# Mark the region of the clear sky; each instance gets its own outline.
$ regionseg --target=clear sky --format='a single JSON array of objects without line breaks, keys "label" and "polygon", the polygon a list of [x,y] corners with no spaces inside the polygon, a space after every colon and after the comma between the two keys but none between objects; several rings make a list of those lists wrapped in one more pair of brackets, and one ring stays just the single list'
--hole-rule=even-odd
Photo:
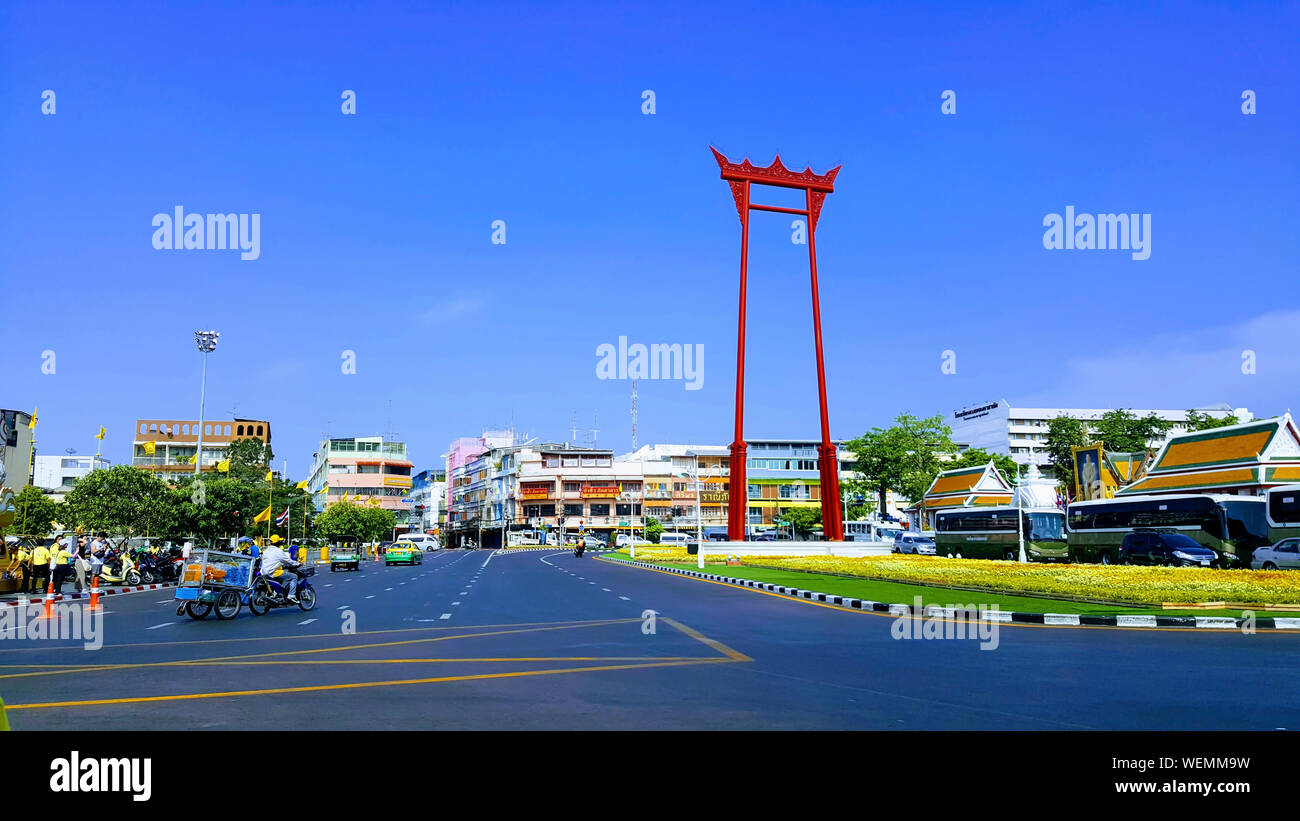
[{"label": "clear sky", "polygon": [[[790,168],[843,166],[817,232],[832,433],[849,438],[904,411],[926,415],[1000,397],[1026,405],[1181,408],[1225,401],[1266,415],[1300,408],[1300,254],[1295,220],[1300,216],[1300,7],[1296,3],[878,4],[869,8],[816,4],[346,4],[65,4],[42,2],[0,6],[0,407],[40,410],[39,451],[93,453],[98,425],[110,428],[105,454],[126,462],[136,417],[197,417],[201,371],[192,331],[212,327],[223,334],[209,367],[207,417],[268,419],[291,476],[304,477],[319,438],[398,431],[419,467],[437,467],[450,439],[509,424],[543,438],[568,438],[571,417],[619,452],[630,446],[630,382],[596,379],[596,346],[619,340],[703,345],[704,387],[689,392],[680,381],[640,382],[640,442],[727,443],[731,438],[740,225],[708,146],[767,165],[778,150]],[[819,436],[805,246],[791,243],[790,216],[757,214],[751,231],[747,433],[753,436]],[[260,213],[260,259],[243,262],[236,251],[154,250],[152,217],[180,206],[188,212]],[[1140,262],[1124,251],[1045,250],[1043,217],[1066,210],[1151,214],[1151,258]],[[356,115],[341,113],[343,90],[356,91]],[[41,114],[43,90],[56,92],[56,114]],[[491,243],[493,220],[506,221],[506,244]],[[1257,114],[1241,113],[1243,90],[1255,91]],[[956,114],[941,113],[943,91],[956,91]],[[356,374],[342,373],[343,351],[356,352]],[[956,374],[941,372],[944,350],[956,353]],[[1241,373],[1244,350],[1255,351],[1255,374]],[[643,90],[655,92],[655,114],[642,114]],[[55,373],[42,373],[44,351],[55,352]]]}]

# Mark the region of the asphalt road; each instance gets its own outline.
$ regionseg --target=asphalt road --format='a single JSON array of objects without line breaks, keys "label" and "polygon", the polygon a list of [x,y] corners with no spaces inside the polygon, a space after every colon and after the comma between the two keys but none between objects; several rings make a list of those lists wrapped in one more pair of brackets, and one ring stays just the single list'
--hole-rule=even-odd
[{"label": "asphalt road", "polygon": [[[996,649],[980,650],[980,640],[900,640],[893,637],[894,617],[827,606],[553,551],[445,551],[427,555],[421,566],[388,568],[372,562],[356,573],[317,571],[318,606],[311,613],[287,609],[225,621],[177,617],[169,589],[106,598],[102,649],[86,650],[78,641],[20,640],[0,632],[0,689],[14,729],[155,729],[295,727],[345,729],[1291,729],[1300,728],[1300,701],[1292,697],[1300,660],[1300,634],[1001,625]],[[642,616],[655,610],[653,626]]]}]

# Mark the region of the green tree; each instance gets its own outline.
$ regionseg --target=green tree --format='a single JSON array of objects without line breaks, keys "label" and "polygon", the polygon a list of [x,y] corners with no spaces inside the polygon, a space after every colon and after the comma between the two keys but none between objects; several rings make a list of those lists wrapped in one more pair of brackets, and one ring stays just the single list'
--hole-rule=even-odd
[{"label": "green tree", "polygon": [[42,539],[49,535],[52,529],[51,524],[63,514],[59,504],[55,502],[38,487],[27,485],[14,498],[15,517],[12,525],[6,530],[19,535],[31,536]]},{"label": "green tree", "polygon": [[875,493],[880,511],[886,510],[887,492],[893,490],[911,501],[918,501],[941,468],[939,455],[956,450],[951,438],[951,429],[944,423],[943,415],[921,418],[903,413],[897,417],[893,426],[885,429],[876,428],[847,443],[847,448],[854,454],[858,478],[851,483],[850,492]]},{"label": "green tree", "polygon": [[328,505],[326,509],[315,517],[316,530],[323,536],[330,539],[349,536],[365,541],[370,539],[366,534],[361,507],[350,502],[337,501]]},{"label": "green tree", "polygon": [[791,529],[800,536],[806,536],[814,529],[822,525],[822,512],[820,508],[804,507],[794,507],[785,510],[782,514],[782,518],[790,523]]},{"label": "green tree", "polygon": [[1071,448],[1089,444],[1089,438],[1086,426],[1081,420],[1065,415],[1050,419],[1046,439],[1046,449],[1050,462],[1059,485],[1070,493],[1074,486],[1074,465]]},{"label": "green tree", "polygon": [[380,541],[392,538],[396,520],[394,512],[380,507],[374,507],[366,505],[360,508],[362,532],[362,538],[367,541]]},{"label": "green tree", "polygon": [[147,472],[127,465],[120,465],[109,469],[93,471],[81,479],[65,499],[67,524],[89,531],[103,531],[113,535],[164,535],[174,528],[177,514],[168,486],[161,480]]},{"label": "green tree", "polygon": [[655,517],[647,517],[645,521],[645,538],[652,543],[659,544],[663,529],[662,525]]},{"label": "green tree", "polygon": [[191,476],[172,489],[173,501],[177,513],[176,536],[193,534],[209,541],[227,537],[245,535],[254,529],[252,519],[265,506],[266,501],[257,488],[236,479],[226,478],[204,478],[199,486]]},{"label": "green tree", "polygon": [[253,438],[244,438],[231,441],[227,451],[227,457],[230,462],[229,477],[251,485],[264,484],[265,476],[275,456],[269,443]]},{"label": "green tree", "polygon": [[1187,429],[1190,433],[1234,425],[1240,422],[1235,416],[1230,414],[1222,417],[1213,416],[1207,413],[1203,414],[1195,410],[1187,410]]},{"label": "green tree", "polygon": [[1174,423],[1160,418],[1153,413],[1141,418],[1126,409],[1117,409],[1106,412],[1097,423],[1091,437],[1091,441],[1103,443],[1106,450],[1121,452],[1146,451],[1151,440],[1163,438],[1171,428]]}]

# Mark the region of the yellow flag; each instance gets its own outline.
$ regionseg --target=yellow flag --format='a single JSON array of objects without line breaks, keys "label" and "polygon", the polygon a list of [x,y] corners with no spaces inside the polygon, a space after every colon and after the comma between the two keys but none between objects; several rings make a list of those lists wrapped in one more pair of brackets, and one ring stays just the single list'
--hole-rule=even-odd
[{"label": "yellow flag", "polygon": [[156,443],[152,442],[145,442],[142,447],[145,454],[150,455],[154,455],[156,451]]},{"label": "yellow flag", "polygon": [[296,488],[302,490],[307,489],[308,484],[308,480],[304,480],[296,484]]},{"label": "yellow flag", "polygon": [[196,465],[198,462],[198,454],[196,453],[195,455],[191,456],[189,460],[188,459],[189,464]]},{"label": "yellow flag", "polygon": [[222,460],[217,463],[216,468],[219,472],[228,473],[230,469],[231,462],[227,459],[228,460]]},{"label": "yellow flag", "polygon": [[98,440],[102,441],[106,435],[106,431],[105,427],[101,426],[98,434],[94,437]]},{"label": "yellow flag", "polygon": [[38,408],[34,407],[34,409],[32,413],[29,421],[28,426],[30,430],[34,430],[37,424],[37,412]]},{"label": "yellow flag", "polygon": [[347,492],[345,492],[342,497],[341,501],[346,503],[349,499],[349,496]]},{"label": "yellow flag", "polygon": [[269,505],[255,517],[253,521],[255,524],[267,521],[271,518],[271,506]]},{"label": "yellow flag", "polygon": [[372,497],[366,500],[366,504],[372,506],[376,506],[380,505],[381,501],[378,497]]},{"label": "yellow flag", "polygon": [[273,473],[270,471],[268,471],[265,476],[265,481],[269,482],[273,481]]},{"label": "yellow flag", "polygon": [[320,490],[321,493],[327,493],[329,489],[329,487],[328,483],[325,483]]}]

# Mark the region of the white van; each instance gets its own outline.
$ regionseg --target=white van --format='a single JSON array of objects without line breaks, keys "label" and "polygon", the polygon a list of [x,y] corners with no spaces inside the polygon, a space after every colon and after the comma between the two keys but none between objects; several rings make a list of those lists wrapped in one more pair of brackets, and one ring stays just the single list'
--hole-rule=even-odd
[{"label": "white van", "polygon": [[616,547],[649,545],[651,544],[648,540],[641,537],[624,533],[616,534],[615,543]]},{"label": "white van", "polygon": [[408,541],[413,543],[422,550],[426,552],[432,552],[437,550],[441,547],[440,543],[436,537],[426,534],[415,533],[413,534],[403,534],[400,538],[404,541]]},{"label": "white van", "polygon": [[659,544],[680,545],[684,545],[694,541],[692,537],[687,534],[679,532],[665,532],[661,534]]}]

